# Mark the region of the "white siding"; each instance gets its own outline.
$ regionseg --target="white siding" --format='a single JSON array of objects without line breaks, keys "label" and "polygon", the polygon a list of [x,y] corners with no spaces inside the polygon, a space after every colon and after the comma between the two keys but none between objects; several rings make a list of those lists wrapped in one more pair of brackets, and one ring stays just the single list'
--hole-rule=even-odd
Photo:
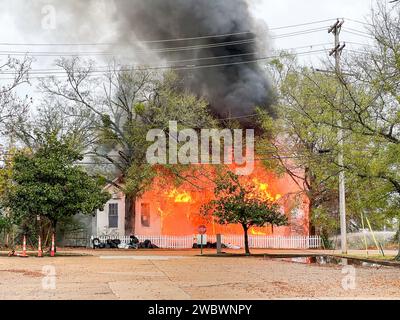
[{"label": "white siding", "polygon": [[[96,232],[96,236],[112,234],[117,234],[117,236],[125,236],[125,203],[124,198],[119,197],[109,200],[104,207],[104,211],[98,211],[97,214]],[[109,228],[109,204],[114,204],[118,204],[118,228]]]}]

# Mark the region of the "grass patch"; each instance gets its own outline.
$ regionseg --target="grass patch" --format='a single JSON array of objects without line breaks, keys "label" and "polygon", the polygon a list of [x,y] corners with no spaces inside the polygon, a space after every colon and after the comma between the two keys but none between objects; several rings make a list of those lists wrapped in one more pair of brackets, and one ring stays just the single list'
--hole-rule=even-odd
[{"label": "grass patch", "polygon": [[352,254],[354,255],[335,255],[336,257],[357,260],[373,264],[379,264],[384,266],[399,267],[400,267],[400,262],[395,260],[395,256],[387,256],[383,257],[382,255],[371,255],[367,257],[365,256],[367,255],[356,255]]},{"label": "grass patch", "polygon": [[[93,255],[85,253],[62,252],[59,252],[58,254],[57,252],[54,258],[61,257],[88,257],[93,256]],[[31,258],[37,258],[37,251],[35,252],[36,251],[29,252],[31,251],[27,251],[27,255]],[[9,251],[3,251],[1,252],[0,253],[0,257],[8,257]],[[50,254],[51,253],[45,253],[44,252],[43,257],[51,257]],[[12,256],[9,258],[21,258],[17,256],[16,256]],[[20,251],[16,251],[17,253],[21,253]]]}]

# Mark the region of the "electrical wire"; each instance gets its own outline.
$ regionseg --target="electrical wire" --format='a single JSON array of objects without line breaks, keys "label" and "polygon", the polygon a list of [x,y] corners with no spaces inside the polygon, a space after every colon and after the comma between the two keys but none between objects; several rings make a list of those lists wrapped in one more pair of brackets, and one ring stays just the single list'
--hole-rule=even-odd
[{"label": "electrical wire", "polygon": [[[199,45],[191,46],[173,47],[160,49],[134,50],[129,51],[134,54],[164,53],[174,52],[189,51],[201,50],[221,47],[225,47],[242,45],[246,44],[255,43],[257,39],[247,39],[243,40],[224,42],[213,44]],[[85,51],[77,52],[55,52],[43,51],[39,52],[21,51],[0,51],[0,55],[15,55],[46,56],[97,56],[103,56],[116,55],[112,52],[83,52]]]},{"label": "electrical wire", "polygon": [[373,25],[367,22],[363,22],[359,20],[348,18],[342,18],[345,20],[356,23],[367,26],[371,26]]},{"label": "electrical wire", "polygon": [[[142,67],[126,69],[122,69],[117,72],[130,72],[144,70],[192,70],[210,68],[224,67],[238,65],[248,64],[252,64],[271,59],[277,58],[281,57],[278,55],[273,56],[262,57],[255,59],[243,61],[226,63],[216,64],[201,65],[183,66],[162,66],[146,67]],[[313,51],[302,52],[294,54],[296,56],[327,52],[326,48],[321,50],[317,50]],[[29,79],[37,79],[48,78],[49,76],[56,77],[68,77],[68,75],[55,75],[47,74],[46,76],[40,77],[41,76],[33,77],[29,77]],[[92,76],[99,72],[104,73],[104,70],[98,71],[88,71],[88,76]],[[11,80],[15,78],[0,78],[0,80]]]},{"label": "electrical wire", "polygon": [[352,28],[346,27],[345,26],[345,30],[350,30],[350,31],[362,34],[369,36],[371,36],[371,34],[367,32]]},{"label": "electrical wire", "polygon": [[[254,158],[254,162],[263,161],[274,160],[278,160],[280,159],[285,160],[304,159],[309,157],[305,155],[303,156],[282,156],[270,157]],[[116,165],[115,163],[107,162],[79,162],[81,163],[76,163],[76,165],[110,165],[114,166]],[[322,157],[327,155],[321,154],[316,154],[314,155]],[[203,163],[199,163],[200,166]],[[250,162],[252,161],[247,161]]]},{"label": "electrical wire", "polygon": [[328,30],[328,26],[319,28],[304,30],[296,32],[289,33],[273,36],[270,38],[275,39],[280,39],[285,38],[292,37],[300,35],[305,35],[307,34],[319,32]]},{"label": "electrical wire", "polygon": [[[236,46],[254,43],[257,41],[254,37],[253,39],[249,39],[211,44],[188,46],[174,47],[158,49],[134,50],[130,50],[130,54],[142,54],[157,53],[155,54],[164,53],[170,53],[186,51],[196,51],[214,48]],[[78,52],[58,52],[42,51],[38,52],[22,51],[2,50],[4,51],[0,51],[0,56],[22,56],[45,57],[74,56],[116,56],[116,54],[112,52],[86,52],[82,51]],[[273,39],[279,39],[308,34],[327,30],[325,28],[319,28],[315,29],[304,30],[297,32],[289,33],[270,37]]]},{"label": "electrical wire", "polygon": [[361,37],[373,40],[374,40],[376,39],[370,36],[366,36],[368,35],[358,33],[351,31],[345,29],[344,31],[350,34],[351,34]]},{"label": "electrical wire", "polygon": [[285,26],[272,28],[268,29],[270,30],[276,30],[292,28],[297,27],[310,25],[314,24],[318,24],[328,22],[332,22],[330,21],[337,19],[335,18],[331,19],[328,19],[316,21],[305,23],[298,24]]},{"label": "electrical wire", "polygon": [[[189,59],[166,61],[168,63],[173,63],[194,62],[207,60],[220,59],[233,58],[249,56],[255,56],[261,54],[260,52],[252,52],[250,53],[238,54],[218,56],[204,57]],[[28,74],[47,74],[51,73],[52,74],[65,73],[65,70],[61,69],[32,69]],[[319,44],[311,44],[311,45],[292,48],[285,48],[279,51],[287,51],[291,52],[291,51],[300,49],[311,48],[330,45],[330,43],[323,43]],[[109,66],[96,66],[96,70],[92,70],[91,72],[110,72]],[[7,75],[15,73],[6,71],[4,72],[0,72],[0,75]],[[134,66],[125,66],[129,68],[134,68]],[[130,71],[130,69],[124,71]],[[125,70],[120,70],[123,71]]]},{"label": "electrical wire", "polygon": [[[237,36],[249,34],[255,34],[250,31],[242,31],[244,32],[228,33],[222,34],[201,36],[195,37],[177,38],[173,39],[151,40],[138,40],[133,43],[144,44],[160,43],[171,42],[188,41],[210,39]],[[120,44],[112,43],[20,43],[4,42],[0,44],[0,46],[115,46]],[[324,20],[315,21],[304,23],[284,26],[278,27],[269,28],[270,31],[299,27],[329,22],[335,19],[326,19]]]},{"label": "electrical wire", "polygon": [[345,41],[346,44],[352,44],[362,46],[368,46],[371,44],[365,43],[355,42],[349,41]]}]

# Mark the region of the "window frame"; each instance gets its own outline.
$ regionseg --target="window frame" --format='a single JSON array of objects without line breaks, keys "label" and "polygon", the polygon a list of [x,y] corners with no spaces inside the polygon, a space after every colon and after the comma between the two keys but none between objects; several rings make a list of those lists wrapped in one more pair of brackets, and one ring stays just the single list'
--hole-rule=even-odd
[{"label": "window frame", "polygon": [[[119,204],[117,203],[109,203],[108,208],[108,225],[110,229],[115,229],[119,228]],[[115,223],[110,223],[113,222]],[[113,219],[115,220],[112,220]]]}]

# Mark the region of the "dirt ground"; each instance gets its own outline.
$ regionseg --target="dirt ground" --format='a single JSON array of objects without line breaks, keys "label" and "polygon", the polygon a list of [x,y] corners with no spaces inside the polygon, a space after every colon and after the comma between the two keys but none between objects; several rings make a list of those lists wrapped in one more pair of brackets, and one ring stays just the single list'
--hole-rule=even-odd
[{"label": "dirt ground", "polygon": [[[179,251],[98,251],[83,251],[92,256],[45,258],[16,258],[0,257],[0,299],[159,299],[327,299],[400,299],[400,269],[389,267],[355,267],[354,273],[340,266],[326,266],[310,265],[278,260],[269,260],[259,257],[232,257],[226,258],[197,256],[198,252],[193,250]],[[351,276],[350,283],[346,280]],[[343,289],[343,282],[347,290]]]}]

